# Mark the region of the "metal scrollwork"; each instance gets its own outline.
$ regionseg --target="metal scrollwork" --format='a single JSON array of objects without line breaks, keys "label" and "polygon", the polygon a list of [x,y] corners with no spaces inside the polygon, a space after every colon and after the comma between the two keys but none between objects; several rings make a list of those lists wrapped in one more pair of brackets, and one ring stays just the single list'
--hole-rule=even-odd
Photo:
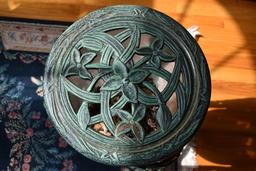
[{"label": "metal scrollwork", "polygon": [[[210,80],[208,68],[203,55],[198,46],[185,30],[177,23],[158,12],[148,8],[135,6],[113,6],[92,13],[87,17],[81,19],[66,30],[56,43],[49,57],[45,74],[45,103],[49,114],[62,136],[75,148],[87,157],[103,163],[115,165],[133,165],[148,164],[156,161],[165,156],[170,155],[186,143],[199,125],[208,106],[210,95]],[[55,87],[48,91],[49,85],[54,83]],[[147,156],[156,156],[151,159]]]}]

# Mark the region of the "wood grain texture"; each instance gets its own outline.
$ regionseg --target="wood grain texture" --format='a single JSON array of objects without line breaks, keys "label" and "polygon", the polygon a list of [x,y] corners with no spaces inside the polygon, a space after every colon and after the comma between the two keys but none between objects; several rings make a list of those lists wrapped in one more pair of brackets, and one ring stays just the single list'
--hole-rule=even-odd
[{"label": "wood grain texture", "polygon": [[126,3],[148,6],[161,11],[174,18],[187,28],[193,24],[199,25],[202,35],[199,39],[199,43],[204,52],[210,67],[212,78],[212,98],[209,110],[204,122],[196,137],[199,167],[198,170],[256,170],[256,108],[256,12],[256,1],[250,0],[152,0],[132,1],[110,0],[100,0],[96,1],[90,0],[75,0],[71,1],[67,0],[0,0],[0,16],[61,21],[74,21],[91,11],[107,5],[122,4]]}]

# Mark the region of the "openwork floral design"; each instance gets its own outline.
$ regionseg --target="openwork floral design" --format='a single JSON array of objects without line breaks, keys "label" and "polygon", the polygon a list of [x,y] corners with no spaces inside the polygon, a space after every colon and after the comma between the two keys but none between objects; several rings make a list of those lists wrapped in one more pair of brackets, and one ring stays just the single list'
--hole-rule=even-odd
[{"label": "openwork floral design", "polygon": [[85,155],[97,161],[113,165],[131,165],[152,164],[153,159],[159,160],[181,149],[197,127],[207,106],[205,99],[209,99],[209,82],[203,82],[203,77],[208,78],[207,66],[202,53],[200,49],[186,30],[167,16],[149,8],[133,6],[115,6],[99,10],[73,24],[57,41],[51,53],[51,58],[47,63],[45,78],[47,82],[43,85],[46,89],[45,99],[48,110],[59,130],[71,144],[75,148]]},{"label": "openwork floral design", "polygon": [[[163,134],[171,128],[175,113],[172,113],[166,103],[179,84],[180,71],[179,64],[177,60],[177,56],[168,44],[165,44],[166,38],[160,37],[152,37],[153,40],[149,42],[147,46],[139,46],[141,41],[140,30],[135,26],[130,28],[125,28],[115,35],[111,35],[106,32],[87,33],[88,36],[78,42],[71,52],[69,56],[71,64],[67,63],[67,68],[62,79],[66,90],[76,95],[83,100],[79,108],[76,113],[76,118],[81,129],[85,131],[94,127],[93,125],[97,123],[105,123],[108,133],[102,135],[113,136],[120,140],[120,143],[127,141],[130,143],[138,142],[143,143],[144,139],[148,134],[144,131],[145,123],[142,127],[141,122],[145,117],[148,106],[156,106],[156,110],[149,113],[152,123],[150,124],[146,121],[147,130],[150,129],[159,131]],[[68,79],[73,75],[79,76],[81,80],[90,80],[91,82],[82,89]],[[167,85],[162,92],[158,89],[157,79],[160,77],[167,81]],[[173,73],[163,68],[160,64],[175,62],[175,67]],[[96,115],[91,113],[90,106],[100,103],[101,109]],[[125,39],[130,41],[126,49],[122,44]],[[128,111],[124,106],[131,104],[133,110]],[[142,56],[140,60],[135,61],[134,54]],[[122,121],[112,119],[117,115]],[[91,73],[91,69],[97,70],[96,74]],[[101,84],[96,84],[98,83],[101,79]],[[96,43],[92,46],[95,41]],[[167,47],[168,51],[165,50]]]},{"label": "openwork floral design", "polygon": [[138,102],[137,101],[137,87],[134,85],[140,83],[145,80],[145,79],[149,74],[150,73],[145,70],[141,69],[138,69],[132,70],[128,73],[126,66],[118,59],[116,59],[113,63],[113,67],[114,75],[109,78],[102,87],[101,90],[105,90],[110,91],[116,90],[120,88],[121,88],[124,95],[128,100],[134,103]]},{"label": "openwork floral design", "polygon": [[70,65],[70,68],[68,70],[68,74],[74,74],[78,73],[79,76],[84,79],[87,79],[91,80],[92,78],[91,74],[90,74],[86,68],[86,64],[90,63],[96,55],[96,53],[91,52],[83,54],[84,55],[80,56],[80,52],[76,49],[74,49],[72,53],[73,65]]},{"label": "openwork floral design", "polygon": [[171,55],[165,53],[161,50],[164,44],[164,43],[163,39],[158,38],[156,39],[155,39],[153,43],[152,43],[150,47],[143,47],[136,50],[136,53],[142,55],[143,55],[147,58],[145,59],[149,59],[150,63],[154,66],[158,68],[161,66],[161,60],[165,62],[171,62],[175,60],[176,58],[175,56],[171,56]]},{"label": "openwork floral design", "polygon": [[145,115],[146,108],[145,105],[140,104],[135,110],[133,110],[132,114],[126,111],[118,109],[115,109],[115,112],[117,112],[121,118],[122,120],[117,126],[115,132],[115,136],[119,137],[120,136],[131,131],[136,138],[138,142],[142,143],[144,139],[145,134],[143,129],[141,125],[140,126],[139,121],[141,121]]}]

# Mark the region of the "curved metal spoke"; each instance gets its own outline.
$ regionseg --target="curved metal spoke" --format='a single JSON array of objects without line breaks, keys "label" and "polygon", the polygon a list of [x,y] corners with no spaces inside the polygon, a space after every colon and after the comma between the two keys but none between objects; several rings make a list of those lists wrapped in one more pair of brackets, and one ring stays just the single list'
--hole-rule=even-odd
[{"label": "curved metal spoke", "polygon": [[87,125],[93,125],[102,121],[103,121],[102,118],[102,114],[98,114],[96,115],[91,117],[90,123]]},{"label": "curved metal spoke", "polygon": [[127,48],[124,51],[122,55],[122,58],[120,60],[125,63],[129,61],[133,56],[134,52],[134,48],[135,49],[139,46],[140,42],[140,33],[139,29],[135,26],[132,33],[130,40],[130,41]]},{"label": "curved metal spoke", "polygon": [[113,136],[115,133],[115,125],[112,119],[112,117],[109,105],[109,100],[107,99],[110,99],[110,93],[106,91],[103,91],[101,94],[101,112],[103,113],[102,118],[108,129],[112,134]]},{"label": "curved metal spoke", "polygon": [[132,33],[132,30],[130,29],[125,29],[125,30],[121,32],[114,36],[115,37],[121,42],[122,42],[128,38]]},{"label": "curved metal spoke", "polygon": [[90,92],[97,82],[97,81],[110,72],[104,72],[106,73],[101,72],[97,74],[93,79],[87,89],[88,92]]},{"label": "curved metal spoke", "polygon": [[70,92],[76,96],[86,101],[94,103],[100,103],[100,93],[92,93],[81,89],[76,86],[70,81],[66,78],[62,76],[61,79],[61,83],[65,85],[63,86]]},{"label": "curved metal spoke", "polygon": [[[88,36],[98,40],[102,41],[102,43],[109,45],[114,51],[116,56],[120,55],[121,54],[122,54],[125,49],[123,45],[121,44],[119,40],[118,40],[114,37],[106,33],[98,32],[96,33],[98,34],[86,35]],[[93,43],[92,41],[91,43]]]},{"label": "curved metal spoke", "polygon": [[[177,62],[175,66],[174,70],[172,74],[163,69],[157,69],[153,67],[142,67],[149,70],[154,74],[157,76],[159,76],[166,80],[168,82],[168,86],[165,88],[161,94],[162,94],[164,101],[167,101],[175,90],[179,82],[180,66],[179,62]],[[138,92],[139,96],[139,101],[145,104],[150,105],[156,105],[158,100],[158,98],[145,94],[139,87]]]}]

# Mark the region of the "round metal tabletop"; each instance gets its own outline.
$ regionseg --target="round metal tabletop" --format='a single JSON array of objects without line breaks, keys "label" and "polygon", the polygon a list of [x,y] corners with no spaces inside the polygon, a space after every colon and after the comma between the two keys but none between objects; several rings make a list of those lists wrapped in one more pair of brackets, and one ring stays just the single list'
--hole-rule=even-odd
[{"label": "round metal tabletop", "polygon": [[208,107],[210,98],[210,75],[206,60],[200,48],[197,43],[185,28],[168,16],[155,10],[145,7],[124,5],[126,6],[113,6],[101,9],[91,13],[73,24],[58,38],[53,47],[47,61],[44,78],[44,96],[46,109],[56,128],[69,144],[85,156],[96,161],[112,165],[150,165],[162,160],[179,152],[190,139],[196,131],[203,119]]}]

